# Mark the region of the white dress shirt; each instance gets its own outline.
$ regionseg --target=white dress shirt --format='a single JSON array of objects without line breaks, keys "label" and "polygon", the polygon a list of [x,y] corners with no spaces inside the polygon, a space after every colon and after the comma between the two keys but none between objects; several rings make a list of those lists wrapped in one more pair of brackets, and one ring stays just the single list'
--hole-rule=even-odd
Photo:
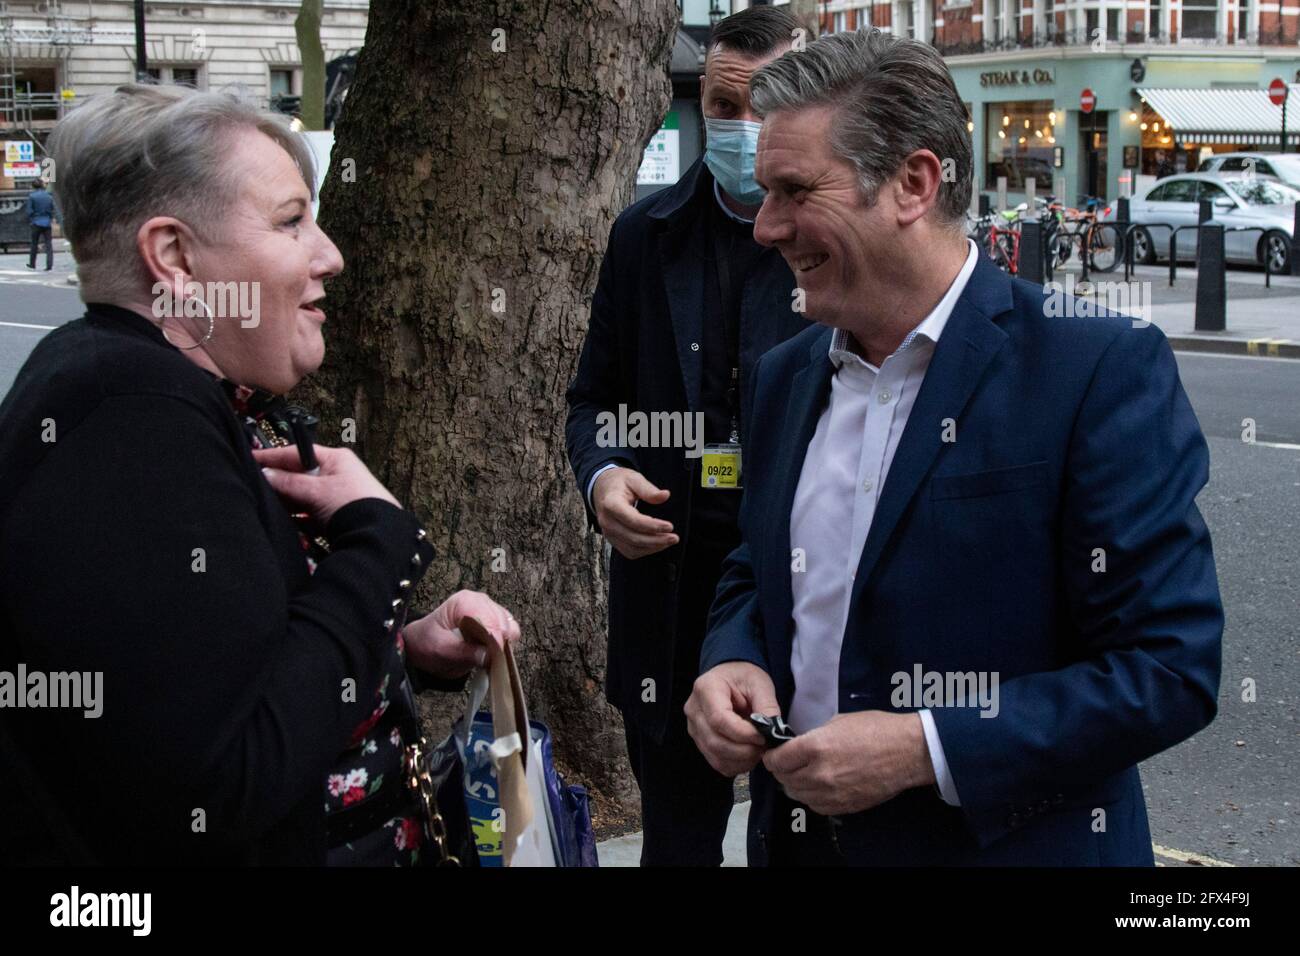
[{"label": "white dress shirt", "polygon": [[[829,402],[821,415],[805,457],[790,516],[791,546],[804,552],[804,570],[791,572],[794,630],[791,661],[795,690],[788,720],[795,732],[804,733],[824,725],[839,712],[839,663],[855,573],[889,469],[935,348],[953,308],[974,270],[979,252],[971,242],[965,263],[940,302],[877,369],[850,350],[847,332],[835,330],[828,355],[835,366]],[[919,712],[938,785],[945,802],[959,804],[930,712]]]}]

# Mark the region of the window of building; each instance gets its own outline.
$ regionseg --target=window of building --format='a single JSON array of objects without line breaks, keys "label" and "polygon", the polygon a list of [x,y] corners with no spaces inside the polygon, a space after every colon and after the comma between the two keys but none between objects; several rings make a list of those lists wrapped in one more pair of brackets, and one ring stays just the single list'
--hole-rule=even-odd
[{"label": "window of building", "polygon": [[1250,31],[1249,0],[1238,0],[1238,10],[1236,28],[1235,32],[1236,38],[1236,42],[1243,43],[1248,42]]},{"label": "window of building", "polygon": [[894,23],[893,34],[914,39],[913,9],[911,0],[903,0],[894,5]]},{"label": "window of building", "polygon": [[57,68],[52,66],[17,66],[13,75],[15,105],[22,119],[41,120],[53,120],[58,118],[60,99]]},{"label": "window of building", "polygon": [[1053,100],[985,104],[986,168],[986,188],[996,188],[997,178],[1006,176],[1008,190],[1021,191],[1027,178],[1035,177],[1037,190],[1044,191],[1050,189],[1054,175],[1053,155],[1056,144]]},{"label": "window of building", "polygon": [[1011,37],[1010,20],[1010,0],[993,0],[994,12],[993,41],[1000,41]]},{"label": "window of building", "polygon": [[833,32],[843,32],[848,28],[846,23],[847,15],[845,11],[839,11],[833,14]]},{"label": "window of building", "polygon": [[1148,7],[1147,29],[1148,37],[1157,38],[1161,36],[1161,0],[1150,0]]},{"label": "window of building", "polygon": [[200,72],[198,67],[184,66],[154,66],[146,68],[146,73],[154,82],[159,83],[182,85],[197,89],[200,87]]},{"label": "window of building", "polygon": [[1183,0],[1181,37],[1191,39],[1215,39],[1217,35],[1217,0]]},{"label": "window of building", "polygon": [[1098,37],[1100,28],[1099,13],[1098,9],[1087,9],[1085,12],[1085,40],[1090,42]]},{"label": "window of building", "polygon": [[1121,17],[1122,11],[1117,8],[1110,8],[1106,9],[1107,37],[1113,41],[1123,39],[1121,23]]},{"label": "window of building", "polygon": [[285,96],[293,94],[294,69],[271,69],[270,74],[270,96]]}]

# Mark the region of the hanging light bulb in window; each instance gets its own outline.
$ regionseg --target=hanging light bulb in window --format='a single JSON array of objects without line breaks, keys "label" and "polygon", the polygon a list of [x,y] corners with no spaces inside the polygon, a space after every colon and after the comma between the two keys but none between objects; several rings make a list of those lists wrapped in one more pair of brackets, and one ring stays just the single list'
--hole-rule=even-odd
[{"label": "hanging light bulb in window", "polygon": [[999,138],[1005,140],[1006,138],[1006,133],[1002,130],[998,130],[998,134]]},{"label": "hanging light bulb in window", "polygon": [[1057,115],[1055,111],[1051,111],[1048,115],[1050,125],[1055,125],[1057,121]]},{"label": "hanging light bulb in window", "polygon": [[1009,115],[1004,115],[1002,118],[1002,125],[1005,127],[1010,125],[1011,119]]}]

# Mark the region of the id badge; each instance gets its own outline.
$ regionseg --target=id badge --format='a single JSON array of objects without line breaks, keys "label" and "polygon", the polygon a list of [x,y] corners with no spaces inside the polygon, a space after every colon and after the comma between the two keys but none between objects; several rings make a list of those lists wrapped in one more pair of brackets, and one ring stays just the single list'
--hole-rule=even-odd
[{"label": "id badge", "polygon": [[702,455],[701,484],[703,488],[711,490],[741,490],[741,446],[737,444],[709,444],[704,446]]}]

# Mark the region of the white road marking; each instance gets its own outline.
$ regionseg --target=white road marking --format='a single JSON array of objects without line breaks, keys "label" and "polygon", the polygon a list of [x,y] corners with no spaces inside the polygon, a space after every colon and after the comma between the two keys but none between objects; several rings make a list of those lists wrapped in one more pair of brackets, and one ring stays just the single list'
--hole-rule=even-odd
[{"label": "white road marking", "polygon": [[1287,363],[1296,363],[1296,359],[1277,356],[1232,354],[1227,353],[1209,352],[1190,349],[1174,348],[1175,353],[1180,356],[1195,356],[1210,359],[1222,359],[1243,360],[1255,362],[1262,361],[1273,361]]},{"label": "white road marking", "polygon": [[1156,855],[1165,857],[1183,863],[1192,863],[1205,866],[1220,867],[1235,867],[1236,864],[1218,860],[1201,854],[1163,847],[1153,842],[1152,846]]},{"label": "white road marking", "polygon": [[1247,444],[1252,444],[1289,450],[1300,450],[1300,444],[1262,441],[1258,440]]}]

